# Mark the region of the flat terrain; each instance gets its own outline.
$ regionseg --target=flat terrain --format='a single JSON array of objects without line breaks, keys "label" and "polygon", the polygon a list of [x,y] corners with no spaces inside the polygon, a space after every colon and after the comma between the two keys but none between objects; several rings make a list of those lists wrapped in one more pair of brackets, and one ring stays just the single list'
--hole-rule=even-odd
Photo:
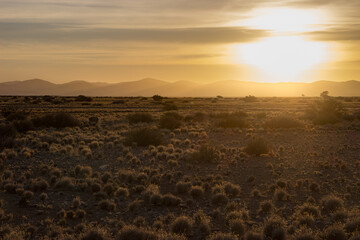
[{"label": "flat terrain", "polygon": [[[16,97],[0,97],[2,136],[0,140],[1,178],[0,191],[1,209],[0,237],[5,239],[220,239],[360,239],[360,174],[360,98],[354,98],[188,98],[128,98]],[[335,106],[341,105],[341,116],[331,112],[334,108],[322,107],[328,101]],[[47,116],[53,116],[62,113],[59,120]],[[14,133],[8,133],[9,127],[14,128]],[[318,117],[308,117],[316,111]],[[319,108],[312,108],[317,102]]]}]

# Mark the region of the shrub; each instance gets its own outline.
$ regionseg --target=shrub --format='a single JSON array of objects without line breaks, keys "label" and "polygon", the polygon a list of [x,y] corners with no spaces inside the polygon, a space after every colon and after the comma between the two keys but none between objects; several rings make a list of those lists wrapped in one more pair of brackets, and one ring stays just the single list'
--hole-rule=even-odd
[{"label": "shrub", "polygon": [[299,210],[298,210],[300,214],[305,215],[310,215],[316,218],[320,216],[320,212],[318,207],[316,206],[314,206],[308,203],[306,203],[299,207]]},{"label": "shrub", "polygon": [[226,128],[245,128],[249,126],[249,125],[245,118],[246,117],[246,113],[239,111],[240,112],[236,112],[228,114],[221,114],[216,117],[219,117],[220,118],[217,123],[218,128],[219,127]]},{"label": "shrub", "polygon": [[152,97],[154,101],[162,101],[164,97],[161,96],[156,94],[157,95],[155,95]]},{"label": "shrub", "polygon": [[80,95],[76,97],[75,100],[75,101],[82,102],[91,102],[93,99],[91,97],[87,97],[83,95]]},{"label": "shrub", "polygon": [[245,148],[245,152],[249,154],[258,156],[262,154],[267,154],[269,151],[269,149],[268,145],[263,138],[261,138],[257,137],[259,138],[254,138],[248,142]]},{"label": "shrub", "polygon": [[228,200],[227,196],[223,193],[219,193],[215,194],[212,198],[212,203],[218,205],[225,205],[228,201]]},{"label": "shrub", "polygon": [[160,118],[160,122],[159,124],[160,128],[169,129],[169,130],[173,130],[180,127],[182,123],[181,120],[182,120],[182,116],[179,114],[175,112],[165,112]]},{"label": "shrub", "polygon": [[273,219],[270,219],[265,223],[263,231],[264,239],[281,240],[285,240],[286,238],[286,233],[284,229],[283,228],[284,224],[282,220],[275,218],[271,218]]},{"label": "shrub", "polygon": [[245,226],[242,220],[238,219],[234,219],[230,221],[230,224],[229,222],[231,232],[239,236],[243,236],[245,232]]},{"label": "shrub", "polygon": [[35,118],[32,119],[33,123],[36,127],[52,127],[56,128],[75,127],[80,125],[80,124],[79,120],[78,120],[68,113],[62,112],[58,112],[60,113],[55,113],[47,114],[43,116]]},{"label": "shrub", "polygon": [[343,106],[342,103],[330,97],[322,97],[322,99],[313,103],[305,113],[305,117],[310,120],[315,124],[319,125],[330,124],[336,123],[342,120],[342,119],[345,115],[345,111]]},{"label": "shrub", "polygon": [[99,207],[104,210],[110,211],[114,211],[116,208],[116,203],[115,205],[114,201],[106,199],[102,200],[99,203]]},{"label": "shrub", "polygon": [[178,217],[171,223],[170,228],[173,233],[180,234],[186,234],[190,233],[193,224],[192,219],[191,219],[187,216],[182,216]]},{"label": "shrub", "polygon": [[187,194],[189,191],[191,187],[191,184],[187,182],[181,182],[183,181],[179,182],[176,185],[176,191],[181,194]]},{"label": "shrub", "polygon": [[273,118],[265,122],[264,126],[268,128],[298,128],[302,126],[302,123],[296,119],[284,116],[280,116]]},{"label": "shrub", "polygon": [[147,127],[142,127],[144,128],[137,128],[132,130],[127,133],[125,140],[125,145],[132,145],[130,144],[135,143],[139,146],[147,146],[152,145],[156,146],[161,144],[163,140],[162,141],[162,136],[160,132],[156,129]]},{"label": "shrub", "polygon": [[218,162],[219,158],[219,154],[215,147],[214,146],[206,145],[202,145],[199,150],[192,153],[190,157],[190,161],[192,161],[202,163],[214,163]]},{"label": "shrub", "polygon": [[203,197],[204,193],[204,189],[200,186],[193,186],[190,191],[190,195],[195,199],[199,199],[199,198]]},{"label": "shrub", "polygon": [[165,103],[163,107],[163,110],[166,111],[174,111],[178,110],[178,108],[175,104],[171,103]]},{"label": "shrub", "polygon": [[5,148],[11,148],[15,143],[16,134],[17,134],[16,130],[12,124],[6,124],[8,125],[1,124],[0,127],[0,149]]},{"label": "shrub", "polygon": [[173,207],[177,206],[181,203],[181,199],[171,194],[165,194],[164,196],[163,194],[162,200],[164,205],[167,206],[173,206]]},{"label": "shrub", "polygon": [[271,201],[264,201],[260,203],[260,212],[265,213],[270,213],[274,210],[274,206]]},{"label": "shrub", "polygon": [[324,233],[323,234],[323,239],[332,240],[346,240],[348,239],[345,232],[344,231],[341,226],[338,226],[334,225],[336,226],[331,226],[325,229]]},{"label": "shrub", "polygon": [[242,99],[246,102],[257,102],[258,100],[255,96],[249,95],[247,96],[244,97],[246,98]]},{"label": "shrub", "polygon": [[206,115],[202,112],[195,112],[195,113],[188,115],[185,117],[185,121],[189,121],[200,122],[205,120]]},{"label": "shrub", "polygon": [[226,183],[224,187],[224,190],[227,196],[234,197],[238,196],[240,194],[241,190],[240,186],[232,184],[233,183]]},{"label": "shrub", "polygon": [[324,212],[329,213],[331,213],[342,208],[343,206],[343,201],[341,199],[334,196],[329,196],[325,197],[321,200],[324,211]]},{"label": "shrub", "polygon": [[130,124],[144,123],[148,123],[153,122],[153,118],[151,114],[147,113],[132,113],[127,115],[127,118]]},{"label": "shrub", "polygon": [[18,131],[16,132],[23,133],[34,129],[34,126],[31,120],[25,119],[26,120],[21,120],[13,121],[13,124],[15,128]]},{"label": "shrub", "polygon": [[20,120],[24,120],[28,117],[29,113],[29,112],[21,110],[11,109],[3,109],[2,108],[1,113],[6,120],[11,122],[14,121]]}]

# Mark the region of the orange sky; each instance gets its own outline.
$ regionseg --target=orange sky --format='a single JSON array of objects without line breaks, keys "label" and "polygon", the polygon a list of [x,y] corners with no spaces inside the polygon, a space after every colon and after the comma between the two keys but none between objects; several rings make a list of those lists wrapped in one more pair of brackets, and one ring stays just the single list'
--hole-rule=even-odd
[{"label": "orange sky", "polygon": [[227,0],[126,0],[118,1],[80,0],[76,1],[64,0],[0,0],[0,82],[36,78],[40,78],[59,83],[77,80],[108,82],[130,81],[150,77],[171,81],[184,80],[206,82],[221,80],[235,80],[268,82],[287,81],[303,81],[308,82],[320,80],[345,81],[352,79],[360,79],[360,24],[360,1],[356,0],[286,0],[278,1],[256,0],[251,1]]}]

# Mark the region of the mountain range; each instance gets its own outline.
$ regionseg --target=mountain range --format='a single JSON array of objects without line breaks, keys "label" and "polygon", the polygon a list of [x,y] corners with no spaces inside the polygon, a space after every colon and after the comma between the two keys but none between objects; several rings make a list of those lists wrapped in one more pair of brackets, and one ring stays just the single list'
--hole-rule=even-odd
[{"label": "mountain range", "polygon": [[145,78],[137,81],[133,81],[116,83],[96,83],[84,81],[76,81],[60,84],[56,84],[40,79],[34,79],[22,81],[13,81],[0,83],[0,95],[48,95],[71,96],[83,95],[90,96],[152,96],[156,94],[169,97],[213,97],[219,95],[226,97],[243,97],[248,95],[252,95],[260,97],[271,97],[276,96],[280,97],[303,96],[317,96],[324,91],[329,91],[331,96],[360,96],[360,81],[353,80],[344,82],[320,81],[309,83],[296,83],[292,82],[274,83],[248,82],[231,80],[206,83],[202,83],[186,81],[170,82],[149,78]]}]

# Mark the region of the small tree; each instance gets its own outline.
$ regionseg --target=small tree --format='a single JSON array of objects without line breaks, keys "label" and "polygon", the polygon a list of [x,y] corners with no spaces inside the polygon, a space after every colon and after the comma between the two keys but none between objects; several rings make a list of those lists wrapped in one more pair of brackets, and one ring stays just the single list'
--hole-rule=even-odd
[{"label": "small tree", "polygon": [[154,101],[162,101],[163,99],[163,97],[159,95],[155,94],[157,95],[155,95],[152,97]]}]

